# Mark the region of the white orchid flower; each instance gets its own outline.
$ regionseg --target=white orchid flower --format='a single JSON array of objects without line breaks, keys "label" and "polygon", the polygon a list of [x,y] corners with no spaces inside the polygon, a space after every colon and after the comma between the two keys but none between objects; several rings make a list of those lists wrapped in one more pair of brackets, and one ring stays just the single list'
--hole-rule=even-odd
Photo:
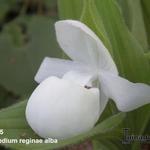
[{"label": "white orchid flower", "polygon": [[94,126],[105,107],[109,98],[113,99],[120,111],[130,111],[150,102],[150,86],[140,83],[133,83],[119,76],[118,73],[117,68],[110,54],[96,34],[85,25],[79,21],[67,20],[59,21],[55,24],[57,40],[60,46],[63,50],[73,61],[54,58],[45,58],[38,71],[34,79],[41,84],[35,89],[28,102],[26,110],[26,117],[29,124],[34,131],[43,138],[53,137],[54,138],[63,139],[74,136],[89,130]]}]

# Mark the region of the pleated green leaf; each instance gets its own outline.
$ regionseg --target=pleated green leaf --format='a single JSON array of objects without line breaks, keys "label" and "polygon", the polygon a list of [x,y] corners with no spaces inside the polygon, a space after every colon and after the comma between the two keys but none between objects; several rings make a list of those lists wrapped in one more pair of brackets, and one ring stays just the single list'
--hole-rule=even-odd
[{"label": "pleated green leaf", "polygon": [[125,21],[128,27],[131,32],[141,45],[144,51],[146,51],[148,48],[148,42],[146,30],[144,21],[144,17],[142,9],[141,0],[118,0],[124,17],[125,19]]},{"label": "pleated green leaf", "polygon": [[[84,21],[87,19],[86,12],[85,13],[85,19],[83,16],[83,21],[89,25],[91,28],[92,26],[92,22],[94,26],[95,26],[93,29],[101,39],[101,40],[105,39],[109,39],[109,43],[111,43],[111,49],[109,49],[118,67],[119,71],[122,76],[124,76],[132,81],[149,83],[150,78],[149,77],[150,73],[148,60],[145,58],[143,48],[139,43],[138,39],[136,39],[134,34],[131,33],[131,32],[125,23],[117,2],[114,0],[99,0],[101,1],[95,0],[96,1],[89,0],[89,5],[87,10],[86,11],[91,14],[93,20],[90,21],[90,24],[88,24],[88,21]],[[137,135],[142,135],[144,132],[148,123],[150,116],[149,106],[148,105],[146,106],[129,113],[122,127],[127,127],[131,128],[132,132],[133,133]],[[133,150],[137,149],[141,149],[140,148],[139,142],[133,144],[132,147]],[[106,42],[104,42],[106,46],[106,47],[110,48],[109,47]],[[96,31],[95,28],[99,28]],[[101,35],[106,35],[102,37],[101,36]]]},{"label": "pleated green leaf", "polygon": [[[92,21],[95,26],[99,31],[100,29],[101,34],[98,34],[101,39],[101,35],[104,35],[101,40],[105,39],[103,38],[108,39],[110,44],[111,44],[111,49],[109,49],[112,54],[121,75],[135,82],[142,82],[149,83],[150,79],[149,77],[150,71],[149,63],[147,59],[145,58],[143,50],[141,46],[129,31],[126,25],[123,20],[123,18],[120,11],[116,1],[114,0],[107,0],[109,1],[101,0],[94,0],[96,1],[89,0],[89,10],[93,20]],[[106,47],[110,47],[110,45],[106,45]],[[85,12],[85,16],[86,18],[86,14]],[[103,27],[102,29],[100,28]],[[93,30],[95,29],[94,27]]]},{"label": "pleated green leaf", "polygon": [[[6,138],[9,139],[25,139],[34,138],[34,139],[41,138],[37,136],[31,129],[28,125],[25,118],[25,109],[27,101],[23,101],[23,102],[17,104],[13,106],[7,108],[0,111],[0,129],[4,129],[4,134],[0,136],[0,139]],[[125,113],[119,113],[105,120],[99,124],[94,127],[93,129],[88,132],[72,138],[65,140],[58,141],[58,144],[27,144],[29,145],[23,144],[3,144],[4,146],[13,148],[19,150],[26,150],[30,149],[35,150],[49,150],[51,149],[63,147],[67,145],[78,143],[84,141],[84,140],[99,134],[99,135],[103,135],[111,131],[121,123],[125,116]]]},{"label": "pleated green leaf", "polygon": [[150,6],[150,1],[148,0],[141,0],[141,4],[143,12],[144,17],[144,21],[146,29],[147,37],[148,37],[148,41],[149,51],[150,49],[150,8],[149,10]]}]

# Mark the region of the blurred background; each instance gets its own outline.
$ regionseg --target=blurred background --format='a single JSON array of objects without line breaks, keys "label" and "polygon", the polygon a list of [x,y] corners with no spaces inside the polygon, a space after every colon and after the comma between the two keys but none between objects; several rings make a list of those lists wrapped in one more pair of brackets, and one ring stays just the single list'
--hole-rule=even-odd
[{"label": "blurred background", "polygon": [[57,57],[61,57],[62,53],[57,44],[55,37],[54,27],[54,23],[58,20],[57,1],[55,0],[0,0],[0,108],[5,107],[29,95],[32,91],[36,85],[34,80],[34,76],[41,62],[45,56]]}]

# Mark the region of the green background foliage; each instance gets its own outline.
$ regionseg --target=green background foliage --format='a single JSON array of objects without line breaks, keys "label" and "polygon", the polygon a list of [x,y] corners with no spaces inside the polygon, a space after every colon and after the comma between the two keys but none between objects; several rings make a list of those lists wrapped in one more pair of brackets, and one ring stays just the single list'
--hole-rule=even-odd
[{"label": "green background foliage", "polygon": [[[80,20],[91,28],[103,42],[110,52],[118,68],[120,75],[128,79],[133,82],[141,82],[150,84],[150,8],[150,0],[65,0],[1,0],[0,3],[0,106],[2,109],[0,112],[0,128],[4,129],[5,134],[0,137],[1,138],[22,138],[22,135],[26,135],[23,138],[39,138],[31,129],[28,125],[25,119],[25,109],[27,100],[32,91],[37,85],[34,80],[34,76],[41,62],[45,56],[62,58],[64,55],[57,44],[54,29],[54,23],[60,19],[71,19]],[[24,150],[30,149],[43,150],[66,147],[65,149],[71,149],[70,145],[78,144],[88,140],[92,142],[93,150],[124,150],[128,149],[135,150],[140,150],[143,145],[138,142],[133,142],[128,145],[122,145],[123,133],[123,128],[130,128],[131,134],[140,135],[150,134],[149,124],[150,126],[150,105],[146,105],[131,112],[125,113],[118,112],[114,103],[110,100],[106,108],[96,126],[90,131],[86,133],[70,139],[61,141],[57,144],[32,144],[28,145],[22,144],[3,144],[3,146],[11,149]],[[4,108],[14,103],[18,103],[5,109]]]}]

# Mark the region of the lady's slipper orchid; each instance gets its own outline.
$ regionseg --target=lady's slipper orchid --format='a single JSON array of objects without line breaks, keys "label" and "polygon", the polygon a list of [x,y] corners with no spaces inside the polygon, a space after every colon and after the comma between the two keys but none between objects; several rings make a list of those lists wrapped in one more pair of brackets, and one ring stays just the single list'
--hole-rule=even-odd
[{"label": "lady's slipper orchid", "polygon": [[62,139],[74,136],[91,129],[94,125],[103,111],[107,103],[109,98],[113,99],[120,111],[130,111],[150,102],[150,86],[140,83],[133,83],[119,76],[118,73],[117,68],[111,56],[108,51],[100,40],[93,31],[92,31],[84,24],[78,21],[69,20],[59,21],[55,24],[57,40],[60,46],[64,51],[73,61],[54,58],[45,58],[38,71],[34,79],[41,84],[35,89],[28,102],[26,110],[26,117],[29,124],[36,133],[42,137],[46,138],[51,137]]}]

